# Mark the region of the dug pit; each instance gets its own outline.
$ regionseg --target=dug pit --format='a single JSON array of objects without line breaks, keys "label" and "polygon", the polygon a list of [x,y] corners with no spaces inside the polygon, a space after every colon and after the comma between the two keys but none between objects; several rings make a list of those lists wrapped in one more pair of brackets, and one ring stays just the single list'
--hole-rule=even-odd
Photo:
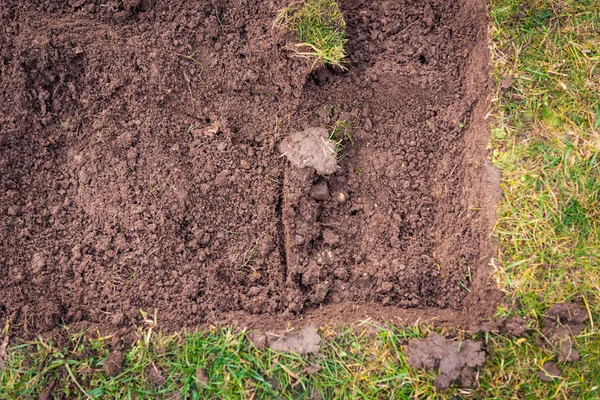
[{"label": "dug pit", "polygon": [[[499,184],[486,158],[488,73],[486,2],[482,0],[340,1],[348,23],[347,70],[318,67],[288,51],[288,35],[273,28],[273,20],[287,1],[125,1],[107,7],[98,0],[67,2],[7,1],[0,10],[0,82],[0,320],[29,335],[82,321],[122,329],[142,322],[141,310],[156,315],[162,329],[173,330],[223,322],[264,328],[301,320],[340,322],[372,317],[405,324],[419,319],[468,327],[489,317],[497,297],[488,267],[492,251],[490,235]],[[343,132],[337,144],[336,170],[322,175],[309,168],[299,168],[280,155],[280,142],[311,127]]]}]

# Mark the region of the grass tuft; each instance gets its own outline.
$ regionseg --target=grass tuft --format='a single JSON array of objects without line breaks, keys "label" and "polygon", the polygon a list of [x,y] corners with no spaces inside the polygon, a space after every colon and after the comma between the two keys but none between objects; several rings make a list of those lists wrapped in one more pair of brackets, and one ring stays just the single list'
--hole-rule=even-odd
[{"label": "grass tuft", "polygon": [[275,21],[275,25],[287,29],[295,34],[297,42],[294,46],[297,55],[313,59],[315,63],[327,64],[345,68],[342,64],[346,56],[344,47],[346,42],[345,34],[346,22],[336,0],[303,0],[281,10]]}]

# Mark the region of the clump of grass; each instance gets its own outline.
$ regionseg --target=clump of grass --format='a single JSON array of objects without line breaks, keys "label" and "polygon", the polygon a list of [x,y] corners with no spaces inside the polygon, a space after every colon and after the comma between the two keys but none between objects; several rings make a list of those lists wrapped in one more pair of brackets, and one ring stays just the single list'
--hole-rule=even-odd
[{"label": "clump of grass", "polygon": [[349,143],[354,147],[354,132],[356,128],[355,121],[343,120],[336,121],[331,129],[329,140],[333,142],[336,148],[336,152],[338,155],[337,161],[339,162],[348,156],[343,152],[346,145]]},{"label": "clump of grass", "polygon": [[341,110],[339,105],[324,108],[331,125],[328,127],[330,132],[329,136],[329,140],[335,144],[336,152],[338,155],[338,162],[347,157],[347,154],[343,152],[345,147],[349,144],[354,148],[355,142],[355,133],[359,123],[360,113],[356,112],[340,114]]},{"label": "clump of grass", "polygon": [[295,34],[297,42],[294,46],[297,55],[313,59],[317,63],[327,64],[345,68],[342,64],[346,55],[344,47],[346,42],[345,33],[346,24],[338,3],[334,0],[303,0],[281,10],[275,21],[275,25],[287,29]]}]

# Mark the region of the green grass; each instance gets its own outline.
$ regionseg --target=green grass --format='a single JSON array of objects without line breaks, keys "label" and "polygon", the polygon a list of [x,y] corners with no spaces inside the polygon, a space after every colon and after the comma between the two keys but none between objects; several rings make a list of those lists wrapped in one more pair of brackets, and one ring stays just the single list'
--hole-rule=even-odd
[{"label": "green grass", "polygon": [[346,56],[344,48],[346,41],[345,34],[346,22],[336,0],[305,0],[297,2],[290,6],[281,10],[275,21],[275,25],[286,29],[295,34],[297,43],[293,45],[297,55],[313,59],[315,63],[329,64],[343,68],[343,61]]},{"label": "green grass", "polygon": [[[12,348],[5,370],[0,375],[0,398],[38,398],[50,384],[54,386],[54,393],[60,393],[70,398],[104,398],[108,399],[153,398],[226,399],[297,399],[312,398],[335,399],[360,398],[407,398],[419,393],[427,393],[432,391],[427,376],[408,369],[401,348],[410,338],[426,336],[427,328],[390,329],[367,325],[334,333],[323,331],[324,341],[321,355],[303,356],[256,349],[242,333],[234,333],[231,328],[184,335],[164,336],[153,332],[151,328],[139,331],[139,340],[126,350],[122,373],[115,377],[108,377],[104,370],[104,364],[110,352],[111,337],[100,337],[92,332],[66,333],[66,343],[58,344],[43,340],[18,345]],[[154,366],[161,372],[165,382],[159,386],[152,385],[147,369]]]},{"label": "green grass", "polygon": [[[351,119],[347,120],[336,120],[329,128],[330,132],[329,136],[329,140],[335,144],[337,156],[337,161],[339,162],[346,158],[347,154],[343,150],[349,145],[353,147],[355,143],[355,132],[358,126],[360,115],[351,115]],[[329,111],[332,112],[336,108],[334,107]]]},{"label": "green grass", "polygon": [[[490,145],[493,161],[503,174],[501,185],[505,197],[499,205],[495,234],[499,250],[494,262],[499,284],[515,307],[498,307],[499,316],[517,314],[528,317],[530,331],[520,339],[497,334],[477,335],[491,355],[477,377],[478,387],[438,393],[433,386],[434,373],[407,368],[404,352],[408,339],[426,336],[431,328],[418,326],[404,328],[363,326],[338,332],[323,331],[322,354],[306,357],[257,349],[242,334],[225,329],[165,337],[152,331],[151,326],[141,330],[139,340],[126,348],[123,372],[118,377],[107,377],[103,368],[112,339],[99,337],[93,332],[71,333],[59,344],[40,339],[30,343],[16,342],[9,346],[5,367],[0,373],[0,399],[36,398],[54,381],[54,392],[73,398],[190,398],[259,399],[263,398],[384,399],[428,398],[487,399],[600,399],[600,225],[600,3],[595,0],[541,0],[535,1],[491,0],[492,55],[497,93],[492,103],[492,134]],[[593,320],[575,340],[582,359],[571,363],[557,363],[563,374],[552,382],[541,382],[537,376],[545,360],[557,361],[554,351],[541,335],[544,313],[554,302],[575,301],[587,307]],[[165,378],[164,384],[154,388],[146,371],[155,364]],[[462,332],[445,332],[463,338]],[[506,77],[513,81],[506,90]]]},{"label": "green grass", "polygon": [[[494,162],[503,174],[501,186],[505,198],[499,206],[495,235],[499,243],[496,263],[499,283],[518,307],[518,313],[531,319],[532,333],[520,344],[507,338],[497,337],[494,365],[483,373],[489,377],[489,398],[600,398],[600,333],[597,328],[600,323],[600,149],[600,23],[600,3],[592,0],[541,0],[535,1],[493,0],[491,9],[494,76],[498,90],[493,103],[494,119],[491,141]],[[545,360],[556,360],[551,349],[540,345],[543,341],[540,331],[544,312],[554,303],[571,301],[585,305],[594,321],[576,340],[583,357],[579,362],[559,365],[564,374],[554,382],[549,384],[535,379],[535,372]]]}]

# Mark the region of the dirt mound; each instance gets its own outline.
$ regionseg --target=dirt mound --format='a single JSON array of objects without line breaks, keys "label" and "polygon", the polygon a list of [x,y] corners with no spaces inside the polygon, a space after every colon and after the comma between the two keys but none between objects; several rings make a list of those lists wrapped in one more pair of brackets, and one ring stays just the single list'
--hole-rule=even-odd
[{"label": "dirt mound", "polygon": [[458,381],[462,387],[471,387],[474,382],[474,372],[473,368],[478,367],[483,365],[485,360],[485,354],[481,349],[481,343],[470,340],[456,341],[449,340],[436,333],[431,333],[427,339],[417,340],[413,340],[409,343],[407,354],[409,367],[414,368],[439,369],[440,374],[435,380],[435,384],[438,389],[447,389],[454,381]]},{"label": "dirt mound", "polygon": [[[384,315],[380,305],[406,308],[431,307],[466,310],[470,320],[488,315],[493,301],[488,284],[490,206],[494,197],[485,157],[485,106],[487,63],[485,1],[380,3],[351,0],[340,2],[348,22],[348,71],[324,68],[311,71],[311,64],[286,50],[286,38],[271,26],[284,1],[113,1],[82,0],[78,1],[4,1],[0,16],[5,32],[0,38],[0,215],[0,318],[30,334],[54,328],[59,324],[86,321],[120,327],[141,321],[140,310],[157,310],[162,328],[172,329],[226,320],[249,324],[296,315],[327,306],[350,311],[361,304]],[[338,171],[327,178],[292,166],[279,154],[278,143],[290,133],[317,126],[331,131],[338,121],[354,120],[351,140],[338,155]]]}]

